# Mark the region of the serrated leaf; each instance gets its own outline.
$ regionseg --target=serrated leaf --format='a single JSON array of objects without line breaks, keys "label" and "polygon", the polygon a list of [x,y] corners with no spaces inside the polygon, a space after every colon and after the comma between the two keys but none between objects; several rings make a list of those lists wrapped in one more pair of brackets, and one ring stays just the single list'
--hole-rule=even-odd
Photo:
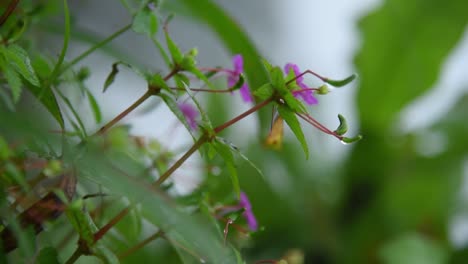
[{"label": "serrated leaf", "polygon": [[58,254],[57,250],[53,247],[46,247],[40,250],[38,258],[37,259],[37,263],[42,264],[60,264],[60,262],[58,258]]},{"label": "serrated leaf", "polygon": [[238,198],[239,196],[240,198],[240,186],[239,182],[233,154],[231,148],[223,142],[218,139],[212,143],[213,147],[216,149],[217,153],[221,156],[225,163],[230,173],[232,182],[233,188]]},{"label": "serrated leaf", "polygon": [[295,114],[295,112],[291,111],[288,107],[281,105],[278,106],[278,111],[280,115],[286,122],[290,128],[293,132],[300,143],[306,156],[307,160],[309,156],[309,152],[307,142],[303,133],[300,123],[297,118]]},{"label": "serrated leaf", "polygon": [[31,62],[28,55],[26,51],[16,44],[12,44],[5,48],[4,49],[3,54],[7,62],[20,74],[30,83],[35,86],[40,86],[39,80],[32,66],[31,67]]},{"label": "serrated leaf", "polygon": [[271,83],[266,83],[257,89],[253,92],[254,96],[262,100],[265,100],[271,97],[274,93],[274,89]]},{"label": "serrated leaf", "polygon": [[22,83],[21,79],[19,75],[12,67],[6,66],[5,66],[3,61],[0,61],[1,65],[0,65],[4,75],[8,83],[11,92],[12,98],[14,103],[17,103],[21,95],[22,89]]},{"label": "serrated leaf", "polygon": [[137,33],[145,34],[149,37],[151,38],[157,33],[158,27],[158,21],[156,16],[154,12],[149,9],[150,8],[145,7],[136,14],[133,20],[132,25],[132,29]]},{"label": "serrated leaf", "polygon": [[94,117],[95,120],[97,124],[101,122],[102,120],[102,116],[100,108],[95,98],[89,90],[85,90],[87,95],[88,101],[91,107]]}]

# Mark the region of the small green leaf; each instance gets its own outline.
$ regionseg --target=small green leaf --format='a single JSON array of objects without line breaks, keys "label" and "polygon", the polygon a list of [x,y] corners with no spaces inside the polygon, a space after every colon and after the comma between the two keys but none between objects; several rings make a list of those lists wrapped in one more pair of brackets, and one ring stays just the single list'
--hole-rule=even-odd
[{"label": "small green leaf", "polygon": [[212,143],[212,144],[214,148],[215,148],[217,152],[223,159],[230,173],[231,177],[231,179],[235,193],[236,193],[237,197],[240,197],[240,186],[239,182],[236,168],[233,154],[232,153],[231,148],[222,141],[217,140]]},{"label": "small green leaf", "polygon": [[99,105],[98,104],[95,98],[89,90],[86,90],[87,98],[93,112],[93,113],[96,123],[100,123],[102,120],[102,116]]},{"label": "small green leaf", "polygon": [[273,66],[265,59],[263,59],[261,60],[264,67],[267,71],[269,73],[271,73],[273,68]]},{"label": "small green leaf", "polygon": [[351,138],[347,137],[343,137],[341,141],[344,143],[348,144],[353,143],[359,141],[363,138],[362,135],[358,135],[358,136]]},{"label": "small green leaf", "polygon": [[338,118],[340,123],[338,127],[334,132],[339,135],[343,135],[348,131],[348,127],[346,119],[340,114],[338,114]]},{"label": "small green leaf", "polygon": [[240,74],[239,77],[238,81],[235,83],[233,87],[229,87],[229,88],[231,91],[235,91],[241,88],[245,82],[245,78],[243,74]]},{"label": "small green leaf", "polygon": [[8,144],[2,136],[0,134],[0,160],[4,160],[9,158],[11,154],[10,148],[9,148]]},{"label": "small green leaf", "polygon": [[271,97],[274,93],[274,89],[271,83],[266,83],[257,89],[253,92],[254,96],[262,100],[266,100],[266,99]]},{"label": "small green leaf", "polygon": [[180,73],[178,73],[173,77],[175,82],[176,82],[177,87],[182,88],[188,86],[190,86],[190,81],[189,77],[184,74]]},{"label": "small green leaf", "polygon": [[326,78],[323,80],[327,83],[333,86],[337,87],[341,87],[346,85],[353,81],[357,76],[356,74],[352,74],[352,75],[342,80],[333,80]]},{"label": "small green leaf", "polygon": [[271,73],[271,83],[275,90],[276,90],[282,95],[289,92],[287,88],[286,87],[283,73],[280,67],[276,66],[272,68]]},{"label": "small green leaf", "polygon": [[174,65],[172,66],[180,65],[184,57],[183,53],[181,51],[174,41],[170,38],[169,34],[166,30],[165,34],[167,46],[171,55],[172,59]]},{"label": "small green leaf", "polygon": [[309,156],[309,152],[306,140],[299,122],[294,112],[290,109],[287,107],[283,105],[278,105],[278,111],[281,117],[284,119],[299,141],[303,149],[306,156],[307,160]]},{"label": "small green leaf", "polygon": [[[148,81],[150,86],[151,86],[155,87],[159,89],[163,89],[170,93],[174,93],[173,92],[168,86],[166,82],[161,75],[162,74],[157,73],[157,74],[152,75],[150,79]],[[154,91],[157,92],[159,91]]]},{"label": "small green leaf", "polygon": [[112,64],[112,69],[105,81],[102,92],[106,92],[107,88],[114,82],[116,76],[119,72],[118,65],[122,62],[117,62]]},{"label": "small green leaf", "polygon": [[60,264],[60,262],[58,259],[58,254],[57,250],[53,247],[44,247],[39,253],[39,255],[36,261],[37,261],[38,264]]},{"label": "small green leaf", "polygon": [[158,20],[154,12],[152,12],[149,8],[145,7],[135,15],[135,16],[132,23],[132,29],[137,33],[145,34],[149,37],[151,38],[157,33],[158,27]]},{"label": "small green leaf", "polygon": [[33,85],[40,86],[39,80],[32,66],[31,67],[31,62],[28,55],[26,51],[16,44],[13,44],[4,49],[3,53],[6,60],[11,66],[29,82]]}]

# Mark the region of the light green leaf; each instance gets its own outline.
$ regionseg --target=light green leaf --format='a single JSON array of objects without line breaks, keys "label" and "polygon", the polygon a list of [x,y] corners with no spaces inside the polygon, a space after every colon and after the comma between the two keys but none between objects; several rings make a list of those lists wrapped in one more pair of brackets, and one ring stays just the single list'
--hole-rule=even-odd
[{"label": "light green leaf", "polygon": [[166,42],[167,46],[171,55],[174,66],[176,65],[180,65],[184,57],[183,53],[181,51],[177,45],[172,39],[167,31],[165,32]]},{"label": "light green leaf", "polygon": [[270,84],[272,83],[266,83],[259,88],[257,89],[253,92],[254,96],[262,100],[265,100],[270,97],[274,94],[274,90],[272,85]]},{"label": "light green leaf", "polygon": [[151,38],[157,33],[158,27],[158,20],[154,12],[149,9],[150,8],[145,7],[136,14],[133,20],[132,27],[133,30],[138,33],[145,34],[149,37]]},{"label": "light green leaf", "polygon": [[3,49],[3,54],[7,62],[20,74],[30,83],[35,86],[40,86],[39,80],[32,66],[31,67],[31,62],[28,55],[26,51],[16,44],[12,44]]},{"label": "light green leaf", "polygon": [[309,156],[309,152],[306,140],[299,122],[294,112],[292,111],[287,107],[283,105],[278,105],[278,111],[281,117],[284,119],[299,141],[303,149],[306,156],[307,160]]},{"label": "light green leaf", "polygon": [[87,95],[88,101],[91,107],[96,123],[100,123],[102,120],[102,116],[99,105],[98,104],[95,98],[89,90],[85,90]]}]

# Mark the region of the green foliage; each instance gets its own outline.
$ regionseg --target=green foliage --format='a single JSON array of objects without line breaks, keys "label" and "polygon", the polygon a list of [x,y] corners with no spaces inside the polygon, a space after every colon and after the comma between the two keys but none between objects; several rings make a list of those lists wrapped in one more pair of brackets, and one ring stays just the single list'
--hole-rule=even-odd
[{"label": "green foliage", "polygon": [[294,112],[289,108],[285,106],[279,104],[278,109],[279,115],[284,119],[300,143],[306,156],[307,160],[309,156],[309,151],[305,137],[299,122]]}]

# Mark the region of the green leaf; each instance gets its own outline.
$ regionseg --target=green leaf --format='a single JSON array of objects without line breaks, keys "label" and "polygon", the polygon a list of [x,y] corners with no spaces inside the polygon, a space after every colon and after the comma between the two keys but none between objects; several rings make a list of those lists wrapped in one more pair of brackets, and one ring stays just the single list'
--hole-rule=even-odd
[{"label": "green leaf", "polygon": [[191,128],[186,119],[184,115],[181,111],[178,105],[174,99],[170,96],[163,93],[161,93],[157,95],[160,96],[166,104],[168,107],[174,114],[181,123],[185,126],[187,130],[191,135],[195,140],[195,136],[194,136]]},{"label": "green leaf", "polygon": [[274,89],[271,83],[266,83],[259,88],[257,89],[253,92],[254,96],[262,100],[265,100],[271,97],[274,93]]},{"label": "green leaf", "polygon": [[213,147],[215,148],[217,152],[223,159],[230,173],[233,186],[233,188],[238,198],[239,196],[240,198],[240,186],[238,178],[237,171],[235,164],[234,157],[232,153],[231,148],[224,142],[217,139],[217,140],[212,143]]},{"label": "green leaf", "polygon": [[309,151],[306,140],[299,122],[295,114],[296,113],[292,111],[287,107],[283,105],[278,105],[278,111],[280,115],[286,122],[295,135],[302,147],[306,156],[307,160],[309,156]]},{"label": "green leaf", "polygon": [[289,93],[289,91],[286,87],[283,73],[280,67],[276,66],[274,67],[273,67],[270,73],[271,73],[271,83],[274,89],[278,91],[281,95],[288,93]]},{"label": "green leaf", "polygon": [[8,144],[2,136],[0,134],[0,160],[4,160],[9,158],[11,154],[11,151]]},{"label": "green leaf", "polygon": [[326,78],[323,80],[327,83],[335,87],[341,87],[346,85],[353,81],[357,76],[356,74],[352,74],[352,75],[342,80],[333,80]]},{"label": "green leaf", "polygon": [[118,65],[122,63],[123,62],[116,62],[112,64],[112,69],[108,76],[107,77],[104,84],[102,92],[106,92],[107,89],[115,80],[116,75],[119,73]]},{"label": "green leaf", "polygon": [[466,30],[468,17],[464,11],[468,9],[468,1],[464,0],[440,1],[431,1],[421,0],[409,1],[390,0],[384,2],[379,8],[359,21],[359,28],[363,37],[361,51],[355,56],[355,61],[360,77],[360,83],[357,98],[359,110],[359,117],[363,128],[376,130],[393,128],[393,123],[398,116],[402,108],[431,88],[439,77],[444,62],[457,44]]},{"label": "green leaf", "polygon": [[84,204],[83,199],[77,199],[68,205],[65,211],[70,223],[78,234],[79,234],[80,238],[86,242],[88,247],[92,248],[94,244],[94,233],[98,231],[97,227],[94,223],[89,213],[83,210]]},{"label": "green leaf", "polygon": [[167,31],[165,32],[166,42],[167,46],[171,55],[172,59],[174,65],[173,66],[181,64],[184,57],[183,53],[181,51],[174,41],[171,38],[168,32]]},{"label": "green leaf", "polygon": [[224,143],[224,144],[230,148],[232,152],[236,153],[238,155],[245,161],[253,168],[258,172],[260,176],[264,177],[264,175],[260,169],[260,168],[256,166],[253,162],[240,151],[238,147],[237,147],[233,144],[229,142],[225,139],[223,138],[217,137],[217,140]]},{"label": "green leaf", "polygon": [[31,62],[28,55],[26,51],[16,44],[12,44],[3,49],[3,54],[7,62],[22,76],[30,83],[35,86],[40,86],[39,80],[32,66],[31,67]]},{"label": "green leaf", "polygon": [[299,113],[303,113],[307,112],[306,108],[302,102],[298,99],[293,96],[291,92],[288,91],[288,92],[282,95],[282,97],[286,103],[287,106],[293,111]]},{"label": "green leaf", "polygon": [[21,95],[22,89],[22,83],[21,79],[19,75],[12,67],[6,66],[5,66],[4,62],[0,58],[0,66],[7,81],[10,89],[11,91],[12,98],[14,103],[17,103]]},{"label": "green leaf", "polygon": [[56,120],[59,124],[62,129],[64,128],[64,121],[59,105],[58,105],[56,97],[52,90],[53,89],[43,89],[39,87],[31,85],[26,85],[26,86],[31,93],[44,105],[49,112]]},{"label": "green leaf", "polygon": [[147,7],[145,7],[136,14],[133,20],[132,25],[132,29],[137,33],[145,34],[149,37],[151,38],[157,33],[158,27],[158,21],[156,16],[154,12],[152,11]]},{"label": "green leaf", "polygon": [[338,118],[340,123],[338,127],[334,132],[339,135],[343,135],[348,131],[348,127],[346,119],[340,114],[338,114]]},{"label": "green leaf", "polygon": [[343,137],[343,139],[341,140],[343,143],[347,143],[348,144],[353,143],[359,141],[363,138],[362,135],[358,135],[355,137],[351,138],[347,137]]},{"label": "green leaf", "polygon": [[88,101],[91,107],[96,123],[100,123],[102,120],[102,116],[99,105],[98,104],[95,98],[89,90],[85,90],[87,95]]},{"label": "green leaf", "polygon": [[58,254],[57,250],[53,247],[46,247],[40,250],[38,258],[37,259],[37,263],[42,264],[60,264],[60,262],[58,258]]}]

